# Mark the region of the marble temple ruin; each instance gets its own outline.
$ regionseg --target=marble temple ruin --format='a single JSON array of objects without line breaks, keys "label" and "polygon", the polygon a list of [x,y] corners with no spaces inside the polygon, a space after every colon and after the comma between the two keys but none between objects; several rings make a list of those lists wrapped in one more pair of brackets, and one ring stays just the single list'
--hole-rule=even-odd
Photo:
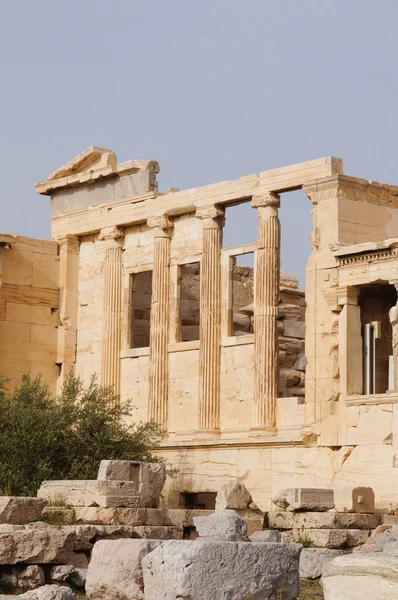
[{"label": "marble temple ruin", "polygon": [[[0,370],[11,377],[10,385],[17,384],[24,373],[41,374],[55,393],[72,367],[86,382],[96,372],[104,385],[112,385],[122,401],[132,398],[134,422],[154,419],[165,431],[160,453],[179,471],[166,485],[168,507],[214,508],[215,494],[227,478],[242,481],[250,490],[256,504],[266,511],[278,490],[291,487],[334,488],[337,509],[351,508],[353,487],[373,487],[376,506],[384,510],[398,502],[398,187],[344,175],[342,160],[330,157],[245,176],[239,179],[181,191],[171,188],[168,193],[158,192],[156,161],[132,160],[119,164],[113,151],[92,146],[35,186],[38,193],[49,197],[53,242],[0,234]],[[280,273],[280,226],[278,211],[283,193],[301,188],[313,204],[312,252],[307,264],[305,290],[301,291],[294,277]],[[238,203],[247,203],[258,216],[257,239],[250,245],[227,248],[223,245],[224,212]],[[253,253],[254,267],[239,267],[239,256]]]}]

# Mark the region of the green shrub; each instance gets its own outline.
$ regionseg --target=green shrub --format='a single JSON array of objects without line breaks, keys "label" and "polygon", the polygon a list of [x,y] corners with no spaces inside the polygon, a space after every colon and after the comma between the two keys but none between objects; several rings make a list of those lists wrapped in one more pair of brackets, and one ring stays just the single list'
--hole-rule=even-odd
[{"label": "green shrub", "polygon": [[59,398],[54,398],[40,378],[24,377],[21,385],[9,393],[6,389],[6,379],[0,380],[0,495],[35,495],[42,481],[46,479],[95,479],[101,459],[149,460],[155,461],[160,459],[150,453],[160,445],[161,431],[155,423],[128,424],[121,418],[130,416],[131,403],[126,403],[121,407],[111,388],[101,387],[94,376],[87,388],[72,373],[67,377]]}]

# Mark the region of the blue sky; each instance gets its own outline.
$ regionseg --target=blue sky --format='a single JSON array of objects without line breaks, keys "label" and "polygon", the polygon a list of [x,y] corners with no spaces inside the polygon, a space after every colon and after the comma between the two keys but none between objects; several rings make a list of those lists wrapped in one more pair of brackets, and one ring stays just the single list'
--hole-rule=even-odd
[{"label": "blue sky", "polygon": [[[145,2],[132,0],[70,0],[66,3],[47,0],[2,2],[0,29],[1,232],[49,238],[48,199],[35,194],[34,184],[91,144],[113,148],[120,161],[132,158],[152,158],[160,161],[159,189],[195,187],[317,157],[333,155],[344,158],[345,174],[398,184],[396,169],[398,142],[397,99],[398,3],[393,0],[333,0],[285,0],[280,2],[264,0],[149,0]],[[282,269],[303,278],[305,260],[309,253],[310,205],[301,193],[282,199],[281,213],[283,238]],[[254,219],[237,219],[231,223],[231,240],[239,245],[243,236],[252,242]]]}]

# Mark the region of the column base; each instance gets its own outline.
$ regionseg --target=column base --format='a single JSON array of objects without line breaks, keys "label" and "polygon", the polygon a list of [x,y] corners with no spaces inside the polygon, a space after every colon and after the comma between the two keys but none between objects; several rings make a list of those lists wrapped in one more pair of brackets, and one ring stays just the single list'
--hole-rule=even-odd
[{"label": "column base", "polygon": [[249,430],[249,437],[253,437],[276,436],[278,432],[277,428],[273,426],[265,427],[267,426],[252,426]]},{"label": "column base", "polygon": [[196,430],[193,435],[194,435],[195,439],[211,440],[215,438],[219,438],[221,435],[221,431],[218,429],[211,430],[205,429],[207,430]]}]

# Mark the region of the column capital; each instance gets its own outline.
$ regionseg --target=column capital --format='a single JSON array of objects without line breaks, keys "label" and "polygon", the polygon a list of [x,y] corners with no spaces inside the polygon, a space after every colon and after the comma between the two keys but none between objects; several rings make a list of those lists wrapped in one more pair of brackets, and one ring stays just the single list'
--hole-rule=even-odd
[{"label": "column capital", "polygon": [[74,235],[67,234],[57,238],[56,241],[60,248],[60,253],[64,253],[79,254],[79,247],[80,243],[79,241],[79,237]]},{"label": "column capital", "polygon": [[152,216],[147,219],[147,226],[154,230],[154,237],[171,237],[171,230],[174,225],[173,221],[168,217],[164,215],[158,216]]},{"label": "column capital", "polygon": [[252,208],[271,207],[275,208],[279,208],[280,204],[280,195],[274,192],[265,192],[253,195],[251,203]]},{"label": "column capital", "polygon": [[110,248],[121,247],[125,234],[123,230],[116,226],[111,226],[103,228],[100,232],[98,239],[105,242],[106,248]]},{"label": "column capital", "polygon": [[216,205],[206,205],[197,207],[195,217],[203,220],[203,226],[206,228],[218,228],[223,226],[225,212],[224,208]]}]

